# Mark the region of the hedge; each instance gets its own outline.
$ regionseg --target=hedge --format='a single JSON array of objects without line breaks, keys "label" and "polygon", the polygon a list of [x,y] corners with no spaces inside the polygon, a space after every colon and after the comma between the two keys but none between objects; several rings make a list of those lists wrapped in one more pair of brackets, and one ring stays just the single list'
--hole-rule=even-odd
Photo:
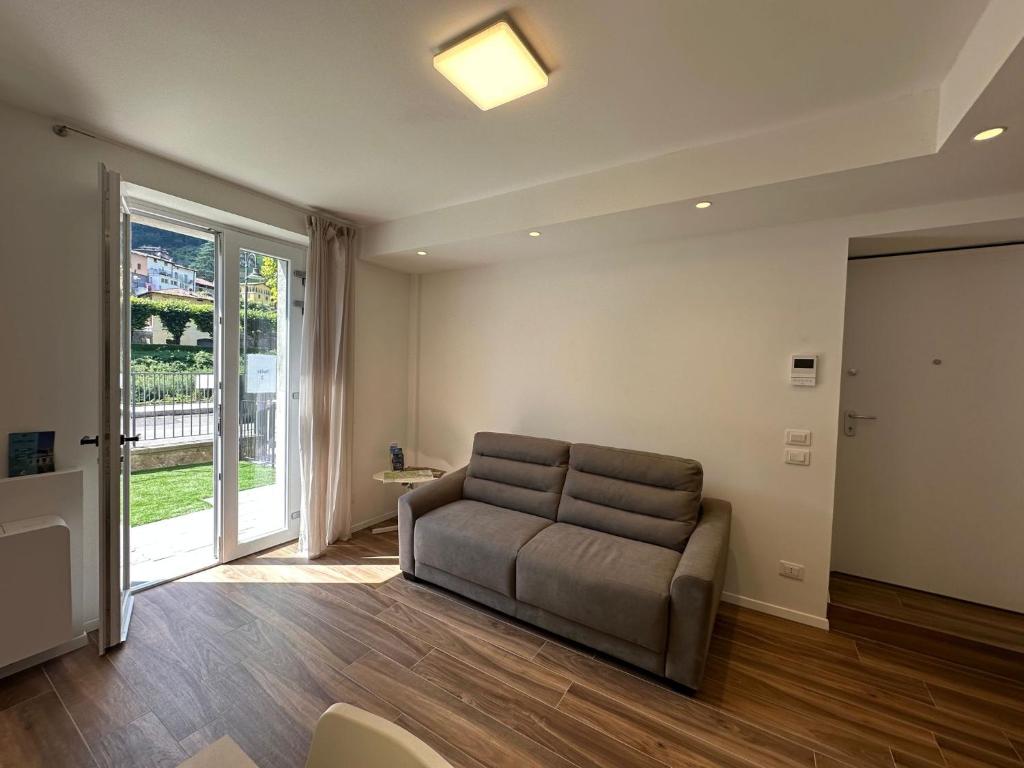
[{"label": "hedge", "polygon": [[142,345],[132,344],[131,367],[133,371],[178,372],[212,371],[214,366],[212,350],[202,348],[165,345]]},{"label": "hedge", "polygon": [[[200,332],[212,335],[214,323],[213,304],[205,302],[200,304],[181,300],[157,300],[132,296],[131,301],[131,330],[143,330],[153,315],[159,317],[163,325],[171,335],[174,344],[178,344],[188,322],[192,321]],[[276,334],[277,312],[272,309],[250,307],[245,314],[250,346],[256,346],[261,336],[268,334]]]}]

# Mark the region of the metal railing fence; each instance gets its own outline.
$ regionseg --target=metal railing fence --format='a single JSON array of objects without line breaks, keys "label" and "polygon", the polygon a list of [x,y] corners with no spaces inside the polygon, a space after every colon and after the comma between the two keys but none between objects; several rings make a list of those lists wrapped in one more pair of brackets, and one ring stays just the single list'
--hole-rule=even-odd
[{"label": "metal railing fence", "polygon": [[[139,436],[139,444],[182,441],[192,438],[212,438],[216,429],[213,394],[214,379],[213,370],[179,371],[172,372],[132,370],[130,375],[131,433]],[[276,397],[272,394],[255,394],[242,397],[239,408],[239,446],[241,459],[273,464],[276,456]]]}]

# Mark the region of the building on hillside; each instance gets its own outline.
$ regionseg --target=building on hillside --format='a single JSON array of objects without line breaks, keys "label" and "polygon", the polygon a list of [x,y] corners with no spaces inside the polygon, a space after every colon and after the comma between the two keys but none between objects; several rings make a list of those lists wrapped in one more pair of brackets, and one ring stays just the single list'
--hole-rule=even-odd
[{"label": "building on hillside", "polygon": [[197,276],[195,280],[195,295],[213,298],[215,294],[215,283],[204,278]]},{"label": "building on hillside", "polygon": [[170,259],[170,253],[168,249],[162,246],[146,245],[142,245],[133,247],[132,251],[137,251],[142,254],[155,256],[166,259]]},{"label": "building on hillside", "polygon": [[133,249],[130,254],[130,267],[131,289],[133,295],[137,296],[149,289],[148,268],[148,255],[138,250]]},{"label": "building on hillside", "polygon": [[130,263],[132,290],[136,296],[149,291],[162,291],[170,289],[180,289],[192,294],[196,293],[197,274],[194,269],[177,264],[169,258],[167,250],[154,246],[142,246],[132,249]]}]

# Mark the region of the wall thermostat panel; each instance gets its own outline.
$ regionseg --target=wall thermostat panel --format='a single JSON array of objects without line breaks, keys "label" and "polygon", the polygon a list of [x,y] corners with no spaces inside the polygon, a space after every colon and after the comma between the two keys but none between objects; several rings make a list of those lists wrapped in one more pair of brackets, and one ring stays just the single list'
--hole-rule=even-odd
[{"label": "wall thermostat panel", "polygon": [[818,366],[818,355],[792,355],[790,369],[790,380],[792,385],[797,386],[815,386],[816,382]]}]

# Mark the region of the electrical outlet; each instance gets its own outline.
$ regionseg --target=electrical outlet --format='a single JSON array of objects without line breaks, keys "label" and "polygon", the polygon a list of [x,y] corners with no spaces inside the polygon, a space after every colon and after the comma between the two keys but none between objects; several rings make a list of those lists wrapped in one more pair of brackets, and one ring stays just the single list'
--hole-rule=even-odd
[{"label": "electrical outlet", "polygon": [[784,561],[779,561],[779,574],[784,577],[802,581],[804,578],[804,566],[790,562]]}]

